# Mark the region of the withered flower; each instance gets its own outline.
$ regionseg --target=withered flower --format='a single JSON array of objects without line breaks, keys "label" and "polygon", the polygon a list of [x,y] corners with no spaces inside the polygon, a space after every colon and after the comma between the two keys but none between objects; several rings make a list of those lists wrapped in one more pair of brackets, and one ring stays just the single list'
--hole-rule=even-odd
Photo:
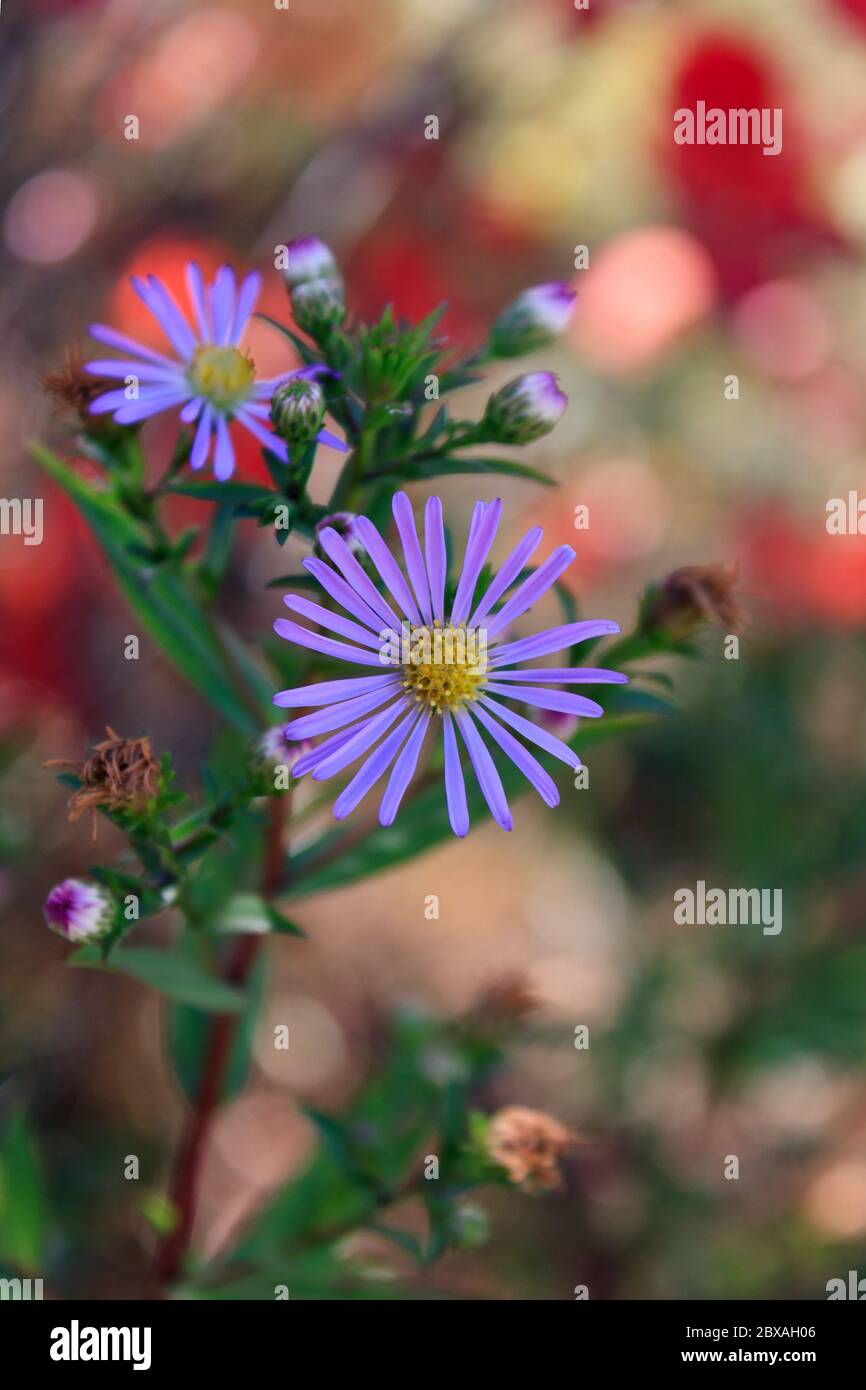
[{"label": "withered flower", "polygon": [[53,399],[56,414],[68,410],[77,412],[82,422],[93,429],[94,417],[89,414],[90,404],[112,384],[108,380],[89,373],[85,369],[80,345],[76,343],[66,348],[63,364],[46,372],[42,378],[43,389]]},{"label": "withered flower", "polygon": [[496,1027],[521,1021],[538,1008],[538,998],[526,976],[517,970],[503,974],[489,982],[480,993],[471,1011],[472,1018],[478,1025]]},{"label": "withered flower", "polygon": [[523,1106],[508,1106],[499,1111],[491,1118],[486,1134],[487,1151],[492,1161],[506,1171],[511,1182],[530,1190],[555,1190],[561,1186],[560,1159],[575,1143],[575,1134],[550,1115]]},{"label": "withered flower", "polygon": [[736,565],[711,564],[680,567],[670,573],[661,583],[649,601],[643,620],[643,626],[649,630],[660,629],[676,641],[685,639],[704,623],[710,623],[729,633],[739,632],[744,624],[744,614],[735,590],[738,574]]},{"label": "withered flower", "polygon": [[97,835],[96,809],[101,806],[113,811],[124,809],[140,811],[158,791],[160,767],[152,752],[148,738],[121,738],[110,726],[106,726],[107,738],[95,746],[91,755],[82,765],[62,758],[45,763],[45,768],[60,767],[73,771],[80,779],[82,784],[69,799],[69,821],[74,822],[87,810],[91,811],[94,841]]}]

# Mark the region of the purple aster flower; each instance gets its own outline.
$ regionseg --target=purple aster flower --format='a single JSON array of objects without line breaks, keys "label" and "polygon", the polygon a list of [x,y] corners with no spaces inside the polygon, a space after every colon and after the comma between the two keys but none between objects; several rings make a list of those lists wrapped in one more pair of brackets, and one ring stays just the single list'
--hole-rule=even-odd
[{"label": "purple aster flower", "polygon": [[106,891],[94,884],[72,878],[64,880],[52,889],[42,907],[49,928],[73,942],[81,942],[95,940],[105,935],[112,925],[114,914],[113,902]]},{"label": "purple aster flower", "polygon": [[491,354],[498,357],[519,356],[551,343],[561,333],[571,313],[577,294],[564,282],[548,282],[525,290],[500,313],[491,330],[489,344]]},{"label": "purple aster flower", "polygon": [[316,711],[293,719],[285,728],[292,739],[329,735],[295,764],[294,775],[324,780],[365,759],[335,801],[334,816],[343,820],[387,772],[388,778],[380,805],[379,822],[390,826],[416,769],[426,734],[442,731],[447,809],[454,834],[464,837],[470,828],[463,766],[467,757],[495,821],[510,830],[511,814],[490,747],[509,758],[549,806],[559,803],[556,786],[527,743],[577,769],[581,762],[569,745],[513,708],[513,704],[594,718],[604,712],[594,700],[556,687],[595,682],[625,682],[626,675],[602,669],[536,667],[530,663],[587,639],[618,632],[618,624],[604,620],[569,623],[518,640],[504,641],[508,628],[548,591],[575,557],[570,546],[559,546],[529,577],[519,578],[542,538],[541,528],[531,528],[488,584],[479,590],[479,577],[494,541],[502,509],[501,501],[475,504],[453,603],[445,615],[447,557],[441,500],[432,496],[425,507],[423,549],[407,495],[398,492],[392,502],[406,573],[368,517],[355,517],[355,528],[383,585],[377,587],[335,529],[324,528],[317,539],[329,561],[308,557],[303,564],[342,612],[321,606],[305,597],[286,595],[286,606],[325,632],[281,618],[274,625],[279,636],[324,655],[375,669],[377,674],[332,680],[277,693],[276,706]]},{"label": "purple aster flower", "polygon": [[[214,474],[220,481],[230,477],[236,465],[229,429],[230,420],[242,424],[262,445],[284,463],[289,457],[286,442],[271,432],[268,423],[270,399],[277,388],[288,380],[314,376],[328,370],[317,366],[288,371],[274,378],[257,380],[254,362],[238,345],[257,301],[262,277],[255,271],[246,276],[238,288],[234,271],[228,266],[220,267],[211,286],[206,286],[196,263],[187,264],[186,279],[194,323],[189,322],[164,284],[155,276],[131,278],[134,289],[161,326],[176,356],[172,357],[153,351],[107,326],[95,323],[89,330],[95,339],[128,354],[126,358],[94,361],[85,364],[91,373],[124,381],[134,377],[138,395],[130,400],[126,384],[97,397],[90,406],[91,413],[111,413],[118,424],[134,424],[170,409],[179,409],[182,422],[196,426],[190,459],[192,469],[201,469],[207,462],[214,439]],[[346,444],[325,428],[317,432],[318,441],[345,452]]]}]

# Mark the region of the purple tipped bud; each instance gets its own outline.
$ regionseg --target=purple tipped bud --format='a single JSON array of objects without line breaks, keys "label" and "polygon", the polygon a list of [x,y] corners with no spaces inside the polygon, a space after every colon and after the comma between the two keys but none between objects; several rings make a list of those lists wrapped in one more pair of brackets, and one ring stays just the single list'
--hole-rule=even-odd
[{"label": "purple tipped bud", "polygon": [[288,266],[282,273],[287,284],[291,290],[303,283],[320,278],[341,282],[340,269],[329,247],[318,238],[310,236],[295,239],[287,244]]},{"label": "purple tipped bud", "polygon": [[94,941],[104,936],[111,928],[114,918],[114,905],[109,894],[98,885],[75,879],[65,879],[51,890],[43,906],[43,911],[49,928],[72,942]]},{"label": "purple tipped bud", "polygon": [[504,309],[493,324],[487,347],[493,356],[503,358],[523,355],[550,344],[563,330],[571,313],[577,294],[562,282],[548,282],[526,290]]},{"label": "purple tipped bud", "polygon": [[291,303],[293,315],[298,326],[312,337],[319,337],[344,321],[346,313],[345,295],[341,281],[327,278],[316,278],[299,284],[291,291]]},{"label": "purple tipped bud", "polygon": [[259,753],[264,760],[276,767],[281,766],[287,767],[290,771],[298,760],[313,748],[313,742],[309,740],[293,740],[286,733],[286,725],[277,725],[267,730],[258,743]]},{"label": "purple tipped bud", "polygon": [[324,393],[316,381],[294,378],[276,389],[271,400],[270,413],[275,432],[291,447],[303,446],[315,438],[322,424],[325,408]]},{"label": "purple tipped bud", "polygon": [[365,555],[366,551],[357,528],[355,514],[348,512],[337,512],[322,518],[316,525],[316,553],[321,554],[321,558],[327,558],[320,550],[318,544],[318,538],[321,531],[326,528],[332,528],[342,537],[351,552],[357,556]]},{"label": "purple tipped bud", "polygon": [[538,372],[520,376],[509,383],[488,399],[482,424],[491,439],[499,443],[524,444],[546,435],[555,427],[567,407],[567,396],[560,390],[556,374],[549,372]]},{"label": "purple tipped bud", "polygon": [[578,720],[576,716],[565,712],[537,710],[534,713],[534,720],[543,728],[565,742],[569,742],[578,727]]}]

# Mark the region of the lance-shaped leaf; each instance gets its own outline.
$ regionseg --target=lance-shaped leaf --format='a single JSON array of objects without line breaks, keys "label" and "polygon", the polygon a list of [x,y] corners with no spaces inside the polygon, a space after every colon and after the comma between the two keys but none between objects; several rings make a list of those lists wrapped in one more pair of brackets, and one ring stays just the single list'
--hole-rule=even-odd
[{"label": "lance-shaped leaf", "polygon": [[171,562],[156,564],[147,558],[147,535],[111,495],[90,485],[53,453],[36,444],[33,451],[41,464],[76,504],[92,530],[116,576],[126,600],[173,663],[225,719],[250,737],[258,731],[258,722],[248,708],[228,673],[227,662],[204,610],[191,593],[180,566]]}]

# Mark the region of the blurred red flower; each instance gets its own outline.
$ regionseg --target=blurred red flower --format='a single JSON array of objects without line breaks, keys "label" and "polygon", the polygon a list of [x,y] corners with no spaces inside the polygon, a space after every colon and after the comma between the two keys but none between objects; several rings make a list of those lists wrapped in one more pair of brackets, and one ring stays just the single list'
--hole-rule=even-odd
[{"label": "blurred red flower", "polygon": [[[779,273],[803,252],[822,244],[840,246],[840,239],[820,209],[810,208],[805,139],[790,94],[784,89],[766,56],[729,35],[703,34],[688,51],[674,80],[671,96],[670,143],[662,158],[679,190],[686,219],[712,255],[723,289],[733,295]],[[695,111],[700,100],[710,109],[783,109],[782,148],[776,156],[766,156],[760,144],[676,144],[673,139],[674,113],[681,108]]]}]

